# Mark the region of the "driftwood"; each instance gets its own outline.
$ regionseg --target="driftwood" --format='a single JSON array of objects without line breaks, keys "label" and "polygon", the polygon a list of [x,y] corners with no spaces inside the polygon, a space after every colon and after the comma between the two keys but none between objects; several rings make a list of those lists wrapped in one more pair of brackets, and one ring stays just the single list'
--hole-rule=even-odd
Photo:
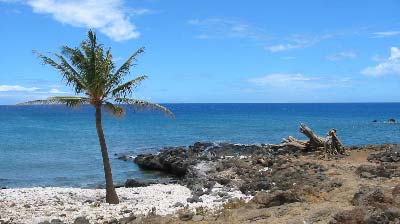
[{"label": "driftwood", "polygon": [[315,135],[311,129],[304,124],[300,124],[300,132],[305,135],[309,139],[306,141],[297,139],[291,136],[287,138],[282,140],[282,144],[276,145],[274,147],[291,147],[305,152],[310,151],[323,151],[328,154],[331,155],[345,154],[345,150],[336,134],[336,130],[334,129],[329,130],[325,138]]}]

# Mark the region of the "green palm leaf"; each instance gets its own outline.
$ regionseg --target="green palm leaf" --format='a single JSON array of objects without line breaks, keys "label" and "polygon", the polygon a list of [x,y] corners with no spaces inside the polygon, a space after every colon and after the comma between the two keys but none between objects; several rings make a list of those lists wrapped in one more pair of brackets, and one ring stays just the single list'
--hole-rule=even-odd
[{"label": "green palm leaf", "polygon": [[80,76],[78,72],[76,72],[74,68],[61,56],[57,54],[53,54],[60,59],[61,63],[57,63],[52,59],[34,50],[33,52],[40,58],[42,59],[43,63],[43,64],[47,64],[57,69],[63,76],[66,80],[68,84],[72,85],[75,89],[76,94],[77,93],[81,93],[81,92],[85,87],[85,83]]},{"label": "green palm leaf", "polygon": [[141,82],[142,81],[148,78],[146,75],[144,75],[131,80],[123,84],[118,86],[111,91],[113,97],[125,97],[133,92],[134,88],[138,86]]},{"label": "green palm leaf", "polygon": [[133,106],[136,110],[149,109],[158,110],[162,112],[168,116],[172,118],[174,118],[174,116],[172,112],[170,110],[163,106],[155,103],[151,103],[146,101],[136,99],[126,98],[115,98],[115,100],[117,103],[126,104],[130,106]]},{"label": "green palm leaf", "polygon": [[115,86],[115,84],[120,82],[121,78],[126,75],[129,74],[131,66],[133,66],[133,64],[132,62],[136,60],[136,58],[139,54],[143,53],[145,48],[143,47],[141,47],[125,61],[117,71],[112,75],[108,81],[107,86]]},{"label": "green palm leaf", "polygon": [[67,46],[63,46],[62,49],[61,53],[65,56],[71,60],[72,65],[73,65],[80,71],[82,76],[86,73],[87,64],[87,59],[79,48],[71,48]]},{"label": "green palm leaf", "polygon": [[106,111],[117,117],[124,117],[125,115],[125,111],[123,107],[113,104],[109,102],[105,102],[104,108],[105,106]]}]

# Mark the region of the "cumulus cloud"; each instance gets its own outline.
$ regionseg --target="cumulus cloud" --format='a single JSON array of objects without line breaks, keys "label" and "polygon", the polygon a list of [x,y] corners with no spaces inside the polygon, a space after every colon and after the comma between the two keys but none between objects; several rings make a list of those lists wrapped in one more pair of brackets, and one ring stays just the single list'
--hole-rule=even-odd
[{"label": "cumulus cloud", "polygon": [[377,76],[390,75],[400,75],[400,49],[396,47],[391,47],[390,51],[391,51],[390,57],[383,61],[377,65],[376,66],[368,67],[362,70],[361,73],[365,75]]},{"label": "cumulus cloud", "polygon": [[274,73],[272,74],[268,74],[264,76],[253,78],[249,80],[250,82],[260,86],[267,86],[280,88],[284,88],[288,87],[292,88],[313,89],[323,88],[327,88],[335,86],[344,86],[348,85],[351,79],[347,77],[337,78],[329,76],[310,76],[304,75],[300,73]]},{"label": "cumulus cloud", "polygon": [[350,59],[358,57],[356,56],[358,55],[354,52],[350,51],[345,51],[347,52],[341,52],[333,54],[326,56],[326,59],[332,61],[337,61],[345,59]]},{"label": "cumulus cloud", "polygon": [[[42,0],[27,0],[27,4],[32,7],[33,11],[40,14],[50,14],[56,21],[77,27],[84,27],[97,29],[115,41],[121,41],[139,37],[140,34],[137,30],[135,25],[131,22],[127,12],[129,10],[124,10],[125,7],[122,0]],[[145,9],[136,10],[137,15],[143,14],[149,11]],[[131,10],[131,14],[135,14],[135,11]]]},{"label": "cumulus cloud", "polygon": [[400,35],[400,31],[385,31],[383,32],[376,32],[372,33],[374,38],[383,38],[387,37],[398,36]]},{"label": "cumulus cloud", "polygon": [[0,92],[33,92],[40,89],[41,88],[33,87],[26,87],[18,85],[0,85]]}]

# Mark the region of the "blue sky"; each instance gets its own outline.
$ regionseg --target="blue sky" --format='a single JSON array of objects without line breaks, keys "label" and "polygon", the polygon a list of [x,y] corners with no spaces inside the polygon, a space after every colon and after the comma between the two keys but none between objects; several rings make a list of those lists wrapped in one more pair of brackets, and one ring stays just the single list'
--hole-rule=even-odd
[{"label": "blue sky", "polygon": [[375,102],[398,102],[400,98],[400,1],[379,0],[373,1],[311,1],[230,1],[118,0],[0,0],[0,48],[2,52],[0,63],[0,104],[14,104],[25,100],[40,99],[55,95],[70,95],[72,90],[63,85],[60,75],[50,67],[42,66],[37,57],[32,54],[33,49],[43,52],[59,52],[61,45],[77,46],[85,38],[88,28],[95,29],[101,42],[112,47],[114,56],[118,65],[140,46],[146,46],[146,52],[139,57],[138,64],[133,70],[133,76],[146,74],[150,77],[137,90],[134,97],[161,103],[204,102]]}]

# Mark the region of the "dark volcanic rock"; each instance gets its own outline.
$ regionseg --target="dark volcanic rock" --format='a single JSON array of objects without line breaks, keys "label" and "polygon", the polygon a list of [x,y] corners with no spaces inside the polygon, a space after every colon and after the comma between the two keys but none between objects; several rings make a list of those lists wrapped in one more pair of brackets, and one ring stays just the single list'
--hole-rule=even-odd
[{"label": "dark volcanic rock", "polygon": [[279,206],[284,204],[297,202],[301,201],[301,200],[298,195],[290,191],[276,191],[272,193],[261,191],[254,196],[254,197],[251,201],[256,204],[260,206],[258,207],[266,208],[275,206]]},{"label": "dark volcanic rock", "polygon": [[386,151],[374,154],[370,154],[368,157],[369,162],[370,161],[389,162],[400,162],[400,146],[398,145],[394,145],[387,150]]},{"label": "dark volcanic rock", "polygon": [[390,198],[386,197],[381,187],[369,186],[362,186],[359,190],[354,196],[352,200],[352,204],[356,206],[362,206],[366,207],[370,206],[375,207],[379,205],[379,204],[390,203],[392,202]]},{"label": "dark volcanic rock", "polygon": [[191,166],[203,161],[214,161],[223,159],[226,156],[251,155],[258,153],[265,153],[266,148],[259,145],[242,145],[225,143],[219,144],[197,142],[193,145],[188,147],[166,147],[158,154],[141,154],[135,157],[134,162],[144,169],[158,170],[177,175],[178,176],[185,176]]},{"label": "dark volcanic rock", "polygon": [[66,224],[64,222],[59,219],[52,219],[50,222],[48,221],[39,222],[38,224]]},{"label": "dark volcanic rock", "polygon": [[211,147],[215,145],[214,144],[209,142],[195,142],[193,146],[189,146],[189,149],[196,153],[199,153],[205,150],[206,150]]},{"label": "dark volcanic rock", "polygon": [[399,184],[395,186],[392,191],[392,196],[395,202],[400,205],[400,184]]},{"label": "dark volcanic rock", "polygon": [[153,184],[153,182],[145,180],[135,179],[127,179],[124,186],[127,188],[140,187],[145,187],[151,185],[149,184]]},{"label": "dark volcanic rock", "polygon": [[176,202],[173,206],[174,207],[184,207],[184,204],[180,202]]},{"label": "dark volcanic rock", "polygon": [[390,123],[396,123],[396,120],[394,118],[390,118],[390,120],[389,118],[387,122]]},{"label": "dark volcanic rock", "polygon": [[85,217],[81,216],[83,217],[78,217],[74,220],[73,224],[90,224],[89,220]]},{"label": "dark volcanic rock", "polygon": [[179,212],[178,216],[181,221],[188,221],[192,219],[194,215],[194,213],[193,212],[184,210],[184,211]]},{"label": "dark volcanic rock", "polygon": [[198,198],[200,197],[196,195],[190,198],[187,198],[187,202],[190,203],[204,202],[203,201],[201,198]]},{"label": "dark volcanic rock", "polygon": [[364,224],[364,218],[365,214],[366,214],[364,210],[360,208],[356,208],[354,209],[340,212],[334,215],[332,221],[331,219],[330,224]]},{"label": "dark volcanic rock", "polygon": [[133,161],[134,159],[134,157],[130,155],[126,154],[115,154],[117,157],[117,159],[125,161]]},{"label": "dark volcanic rock", "polygon": [[299,150],[293,151],[293,148],[277,148],[273,145],[244,145],[223,143],[219,144],[197,142],[193,145],[188,147],[172,147],[166,148],[158,154],[143,154],[136,156],[134,162],[144,169],[159,170],[178,176],[178,183],[186,186],[191,189],[195,196],[199,196],[210,193],[215,184],[217,183],[228,188],[235,188],[240,190],[244,193],[254,195],[259,191],[266,190],[285,190],[296,189],[296,192],[300,194],[304,191],[312,192],[329,191],[341,185],[331,181],[324,173],[328,169],[315,163],[296,161],[289,159],[301,153]]},{"label": "dark volcanic rock", "polygon": [[400,218],[400,209],[395,207],[390,207],[386,209],[383,214],[385,216],[390,220],[395,220],[396,218]]},{"label": "dark volcanic rock", "polygon": [[364,223],[367,224],[390,224],[388,217],[387,217],[384,215],[373,215],[369,216],[369,217],[365,219]]},{"label": "dark volcanic rock", "polygon": [[393,188],[392,193],[393,197],[400,196],[400,184],[397,185]]},{"label": "dark volcanic rock", "polygon": [[400,164],[381,163],[383,164],[377,165],[363,165],[359,166],[356,170],[356,172],[360,177],[365,178],[385,177],[388,178],[399,177],[400,175]]},{"label": "dark volcanic rock", "polygon": [[390,197],[384,193],[382,188],[378,186],[362,186],[359,190],[354,196],[352,200],[352,204],[356,206],[353,210],[340,212],[333,216],[333,220],[329,223],[334,224],[345,223],[376,224],[383,224],[398,223],[400,216],[400,208],[395,207],[394,200]]},{"label": "dark volcanic rock", "polygon": [[260,177],[262,178],[258,178],[253,181],[249,180],[245,181],[240,187],[239,185],[239,190],[243,193],[249,194],[253,194],[257,191],[263,190],[267,190],[271,188],[272,187],[272,183],[270,179],[267,177]]},{"label": "dark volcanic rock", "polygon": [[51,224],[66,224],[63,222],[59,219],[52,219],[50,223]]},{"label": "dark volcanic rock", "polygon": [[299,192],[304,191],[317,193],[323,191],[330,191],[337,187],[341,187],[341,184],[336,180],[330,180],[324,173],[327,169],[327,168],[315,163],[306,162],[278,161],[272,166],[271,179],[274,184],[274,188],[284,190],[294,189]]},{"label": "dark volcanic rock", "polygon": [[186,174],[190,162],[188,159],[187,150],[183,148],[172,148],[165,150],[160,153],[155,155],[153,154],[141,154],[137,156],[134,160],[135,163],[139,165],[142,169],[158,170],[177,175],[178,176],[182,176]]}]

